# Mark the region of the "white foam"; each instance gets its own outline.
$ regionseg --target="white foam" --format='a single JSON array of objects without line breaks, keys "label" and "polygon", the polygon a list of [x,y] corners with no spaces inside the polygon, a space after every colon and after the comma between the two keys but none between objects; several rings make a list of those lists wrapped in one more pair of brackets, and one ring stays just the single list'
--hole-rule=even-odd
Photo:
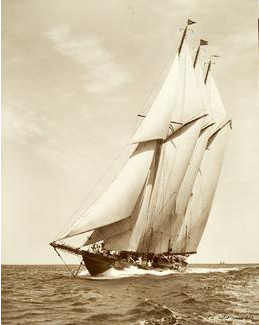
[{"label": "white foam", "polygon": [[93,280],[107,280],[114,279],[131,277],[135,277],[147,275],[160,276],[164,276],[172,274],[179,274],[208,273],[217,273],[219,272],[224,273],[235,270],[237,270],[240,268],[199,268],[189,267],[184,271],[171,270],[167,269],[163,270],[150,270],[140,269],[135,266],[131,266],[121,270],[119,270],[112,268],[105,272],[96,276],[91,276],[88,271],[81,271],[78,276]]},{"label": "white foam", "polygon": [[119,270],[112,268],[105,272],[96,276],[92,276],[86,271],[84,271],[80,272],[79,276],[91,279],[115,279],[120,278],[133,277],[147,275],[163,276],[176,273],[176,271],[172,270],[161,270],[163,271],[151,270],[139,269],[139,268],[135,266],[131,266],[121,270]]}]

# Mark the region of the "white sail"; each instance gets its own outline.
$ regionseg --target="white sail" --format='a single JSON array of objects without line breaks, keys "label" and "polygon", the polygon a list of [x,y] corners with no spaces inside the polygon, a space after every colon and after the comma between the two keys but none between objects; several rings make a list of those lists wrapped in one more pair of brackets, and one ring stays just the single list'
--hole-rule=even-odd
[{"label": "white sail", "polygon": [[[205,151],[206,146],[209,142],[209,138],[213,140],[213,136],[226,122],[227,118],[225,110],[215,83],[213,76],[210,74],[207,80],[205,90],[208,94],[204,93],[204,97],[207,102],[210,113],[213,116],[214,124],[204,130],[197,142],[196,149],[198,153],[194,153],[193,157],[197,154],[199,155],[199,160],[201,164],[200,171],[202,173],[197,175],[198,169],[197,170],[198,165],[191,162],[186,175],[181,188],[178,194],[178,203],[176,207],[176,219],[177,221],[172,234],[172,251],[178,253],[180,247],[182,250],[187,237],[188,228],[186,225],[188,219],[190,223],[197,219],[201,218],[203,213],[199,214],[197,212],[199,208],[204,209],[200,202],[204,205],[208,198],[205,192],[209,193],[214,188],[202,189],[207,183],[206,178],[211,178],[215,177],[204,173],[204,169],[210,168],[210,164],[215,164],[212,157],[207,163],[209,154],[215,159],[218,158],[213,156],[213,151],[218,150],[212,147],[211,152]],[[188,179],[195,170],[197,177],[197,179],[193,188],[188,187]],[[197,229],[192,229],[192,233],[199,233],[200,231],[196,222]],[[188,212],[185,211],[189,200]],[[219,177],[219,173],[215,173],[216,177]],[[200,190],[199,184],[203,184]],[[199,74],[202,70],[197,70]],[[203,149],[204,155],[201,155],[202,151]]]},{"label": "white sail", "polygon": [[[141,197],[132,214],[127,222],[128,232],[123,221],[118,224],[107,226],[106,231],[103,238],[107,238],[105,245],[106,249],[135,251],[142,252],[150,251],[151,252],[164,252],[168,250],[168,244],[170,236],[169,230],[171,225],[171,207],[175,204],[176,194],[187,168],[196,140],[199,135],[205,116],[180,129],[170,140],[161,144],[154,157],[149,176],[146,183]],[[110,232],[114,236],[107,236]],[[163,229],[161,238],[161,233],[160,228]]]},{"label": "white sail", "polygon": [[107,191],[103,194],[97,202],[91,206],[81,218],[75,223],[64,237],[68,237],[88,231],[110,224],[125,218],[129,217],[136,203],[148,175],[154,152],[156,144],[154,140],[149,142],[141,143],[138,146],[115,180],[109,187]]},{"label": "white sail", "polygon": [[[126,232],[130,229],[131,229],[131,218],[129,217],[124,219],[123,219],[114,223],[98,228],[93,231],[91,235],[87,240],[84,245],[88,245],[99,241],[106,240],[106,241],[110,238],[112,238],[118,235],[120,235]],[[117,251],[117,248],[112,248],[113,250],[116,249]],[[120,249],[119,247],[118,250]]]},{"label": "white sail", "polygon": [[168,131],[169,124],[171,119],[172,108],[174,103],[176,92],[178,75],[179,63],[178,54],[175,58],[171,68],[156,98],[147,115],[142,122],[140,126],[134,135],[132,139],[132,143],[138,143],[138,142],[156,139],[165,139],[167,135]]},{"label": "white sail", "polygon": [[[206,112],[198,89],[198,85],[188,48],[184,44],[182,54],[176,58],[165,82],[157,98],[136,134],[133,141],[145,141],[151,139],[148,135],[149,130],[155,130],[164,131],[159,136],[157,132],[155,138],[165,138],[168,134],[170,120],[180,120],[184,123],[190,121],[189,124],[183,127],[172,135],[169,140],[162,144],[162,149],[163,158],[160,154],[160,160],[159,165],[153,161],[153,170],[148,177],[145,173],[147,181],[143,190],[143,195],[140,203],[130,209],[131,214],[127,214],[123,213],[124,217],[130,217],[130,229],[125,233],[125,222],[113,223],[121,219],[107,218],[104,219],[114,224],[105,223],[101,223],[95,210],[91,215],[95,216],[95,221],[93,217],[91,226],[88,221],[87,228],[85,228],[86,221],[84,219],[84,228],[82,229],[80,220],[80,224],[76,226],[77,230],[83,231],[83,229],[94,229],[89,227],[94,227],[93,222],[95,223],[95,229],[107,225],[107,226],[94,232],[92,238],[100,238],[101,233],[107,240],[105,246],[115,249],[120,249],[137,250],[144,249],[145,233],[148,229],[147,225],[150,220],[156,218],[152,213],[159,214],[164,202],[160,197],[161,191],[165,191],[169,201],[172,201],[171,197],[172,193],[177,191],[187,167],[197,139],[201,130]],[[160,186],[156,179],[161,177],[166,179],[169,186]],[[148,131],[143,138],[138,138],[143,130]],[[171,179],[167,180],[167,174],[171,174]],[[113,231],[114,237],[109,236]],[[121,236],[118,230],[121,228]],[[109,200],[113,199],[109,195]],[[140,189],[137,194],[140,195]]]},{"label": "white sail", "polygon": [[[204,124],[205,116],[207,112],[202,99],[202,93],[199,89],[198,81],[194,71],[188,49],[185,45],[184,47],[184,55],[180,55],[178,67],[177,90],[171,110],[171,120],[193,121],[181,128],[169,137],[167,141],[161,143],[161,153],[159,156],[159,163],[155,168],[155,172],[151,173],[144,192],[140,207],[131,215],[131,229],[120,234],[115,231],[114,236],[109,238],[106,242],[105,247],[111,249],[146,251],[158,252],[167,251],[170,237],[170,229],[173,223],[171,216],[172,207],[175,206],[176,195],[187,168],[201,130]],[[143,121],[142,126],[152,130],[154,126],[150,123],[154,110],[159,106],[153,106],[147,118]],[[168,131],[168,125],[164,124],[164,130]],[[161,231],[160,227],[164,229],[161,240]],[[175,65],[171,71],[176,72]],[[176,119],[176,113],[179,115]],[[162,110],[159,114],[163,114]],[[158,115],[156,119],[160,119]]]},{"label": "white sail", "polygon": [[91,237],[87,242],[87,244],[91,243],[96,241],[106,239],[105,248],[115,250],[131,250],[129,251],[137,250],[137,246],[139,238],[143,230],[143,219],[147,213],[148,209],[148,205],[151,193],[154,174],[156,162],[156,153],[153,158],[149,174],[146,182],[141,192],[134,208],[131,214],[128,218],[122,220],[100,228],[96,229]]},{"label": "white sail", "polygon": [[209,96],[207,88],[204,83],[204,78],[202,70],[201,65],[198,58],[197,64],[196,62],[195,70],[199,87],[200,92],[204,107],[205,107],[206,111],[208,114],[204,120],[203,129],[211,125],[216,123],[216,121],[214,120],[211,108],[210,99],[209,101]]},{"label": "white sail", "polygon": [[199,170],[209,138],[211,134],[211,128],[210,126],[202,131],[197,141],[196,145],[186,172],[185,174],[179,190],[176,197],[176,202],[175,211],[173,211],[174,217],[173,215],[174,221],[172,226],[171,237],[171,242],[172,246],[178,234],[179,230],[182,225],[185,215],[188,204],[193,188],[193,186]]},{"label": "white sail", "polygon": [[140,251],[140,244],[147,229],[146,228],[147,217],[149,209],[151,195],[153,190],[153,187],[157,171],[157,166],[160,154],[161,146],[157,145],[156,153],[155,153],[147,181],[143,190],[142,196],[135,208],[130,218],[130,227],[127,232],[121,231],[121,233],[115,233],[113,237],[110,238],[106,241],[105,246],[108,249],[122,250],[135,251]]},{"label": "white sail", "polygon": [[171,236],[170,235],[172,224],[173,226],[172,212],[174,208],[176,200],[176,196],[188,166],[192,154],[198,137],[204,121],[204,117],[190,123],[188,126],[181,129],[171,138],[162,145],[160,160],[157,175],[155,182],[150,205],[149,214],[147,222],[148,224],[145,243],[145,247],[141,250],[158,253],[168,251]]},{"label": "white sail", "polygon": [[205,112],[204,107],[201,103],[198,86],[189,51],[188,46],[184,43],[180,56],[177,55],[171,68],[156,98],[147,115],[142,122],[132,139],[132,143],[136,143],[149,140],[158,139],[165,139],[168,135],[168,130],[170,122],[174,132],[184,124],[206,113]]},{"label": "white sail", "polygon": [[223,125],[228,121],[225,109],[224,108],[221,98],[214,79],[212,74],[210,73],[207,80],[206,87],[207,93],[208,95],[209,105],[214,122],[213,130],[213,134],[215,132]]},{"label": "white sail", "polygon": [[229,122],[227,125],[221,129],[214,135],[213,139],[205,153],[200,170],[195,181],[191,198],[187,210],[185,218],[178,236],[174,241],[173,252],[181,253],[192,252],[196,252],[199,243],[206,225],[209,215],[216,190],[222,164],[226,139],[229,131]]},{"label": "white sail", "polygon": [[201,133],[198,138],[193,152],[187,169],[180,187],[176,197],[176,203],[172,212],[173,216],[173,222],[171,228],[171,248],[177,236],[182,225],[188,204],[194,183],[200,167],[207,144],[210,137],[212,133],[212,127],[214,123],[211,112],[209,100],[206,89],[204,84],[204,80],[201,67],[199,61],[196,64],[195,69],[201,97],[205,108],[208,114],[204,120]]}]

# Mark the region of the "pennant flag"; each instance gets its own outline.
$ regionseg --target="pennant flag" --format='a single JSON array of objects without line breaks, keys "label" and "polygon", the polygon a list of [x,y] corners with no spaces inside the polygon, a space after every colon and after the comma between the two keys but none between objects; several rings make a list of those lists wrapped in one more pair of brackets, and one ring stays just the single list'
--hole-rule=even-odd
[{"label": "pennant flag", "polygon": [[208,41],[201,39],[200,40],[200,44],[201,46],[206,45],[208,45]]},{"label": "pennant flag", "polygon": [[193,21],[189,19],[188,18],[187,25],[191,25],[197,23]]}]

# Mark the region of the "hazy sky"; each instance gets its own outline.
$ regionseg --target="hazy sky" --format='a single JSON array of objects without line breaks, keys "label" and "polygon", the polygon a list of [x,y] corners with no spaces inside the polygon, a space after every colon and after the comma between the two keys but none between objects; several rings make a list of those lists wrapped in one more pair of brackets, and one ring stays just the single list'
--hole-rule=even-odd
[{"label": "hazy sky", "polygon": [[[187,17],[197,21],[189,35],[191,47],[196,45],[199,38],[207,39],[210,45],[202,54],[203,62],[207,62],[210,54],[220,54],[213,71],[227,111],[233,122],[233,130],[229,139],[222,173],[210,218],[197,254],[191,261],[200,262],[259,262],[259,227],[258,212],[259,182],[259,152],[258,144],[259,116],[257,78],[257,2],[252,0],[86,0],[2,0],[2,263],[59,263],[58,258],[48,244],[62,228],[93,186],[126,145],[136,126],[137,114],[145,111],[145,103],[169,55],[176,51],[180,36],[180,28],[184,27]],[[110,171],[84,205],[83,208],[103,189],[121,165],[127,154],[125,149]]]}]

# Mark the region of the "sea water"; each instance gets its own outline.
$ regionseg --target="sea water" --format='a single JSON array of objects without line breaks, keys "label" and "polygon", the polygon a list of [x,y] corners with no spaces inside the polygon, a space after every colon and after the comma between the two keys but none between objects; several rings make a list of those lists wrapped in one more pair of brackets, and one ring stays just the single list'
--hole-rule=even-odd
[{"label": "sea water", "polygon": [[[2,324],[51,324],[55,325],[76,324],[137,324],[141,325],[158,324],[221,324],[259,324],[259,265],[190,265],[185,273],[166,270],[162,272],[141,270],[133,267],[120,271],[112,269],[97,277],[90,276],[86,270],[81,270],[78,277],[74,279],[65,266],[10,266],[4,265],[2,269]],[[75,266],[69,266],[74,270]]]}]

